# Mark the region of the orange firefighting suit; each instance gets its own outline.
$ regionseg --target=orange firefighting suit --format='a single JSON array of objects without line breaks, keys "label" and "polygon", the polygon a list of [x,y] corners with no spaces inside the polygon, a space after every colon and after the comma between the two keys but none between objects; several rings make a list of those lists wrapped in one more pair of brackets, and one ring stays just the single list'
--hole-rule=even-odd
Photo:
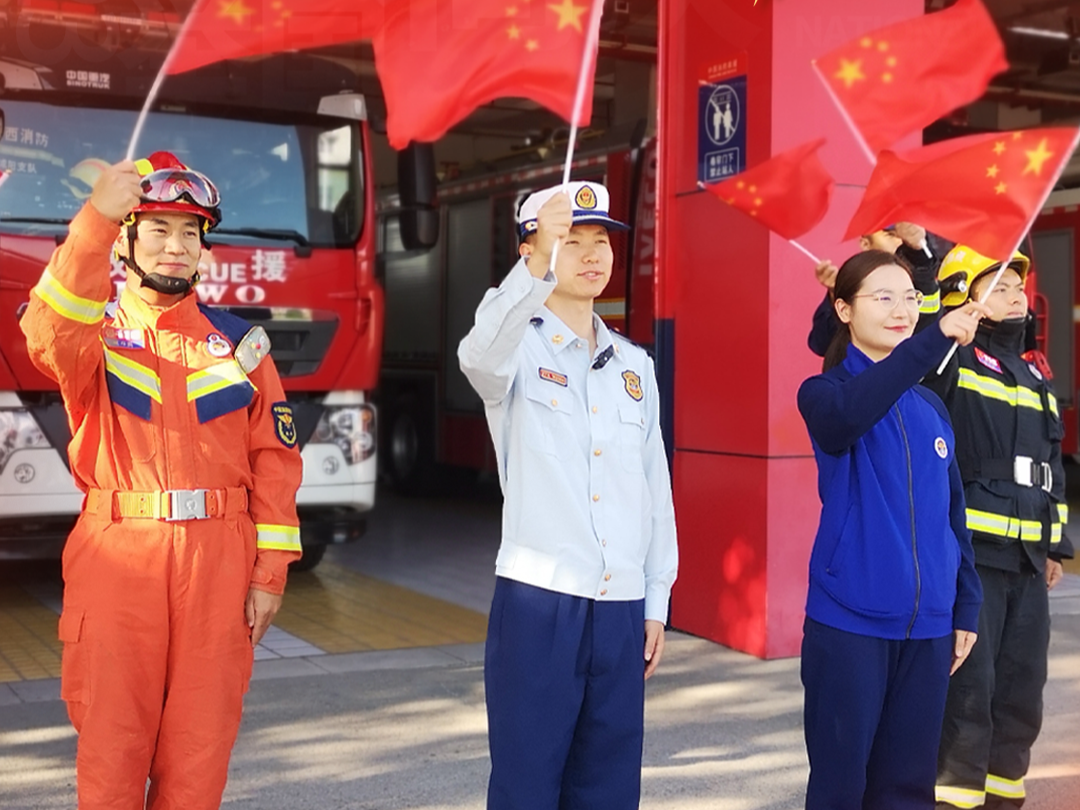
[{"label": "orange firefighting suit", "polygon": [[[59,631],[64,644],[61,693],[78,734],[77,775],[79,810],[199,810],[219,807],[254,657],[244,607],[249,587],[279,594],[284,591],[288,562],[301,556],[295,497],[303,473],[295,429],[276,369],[268,358],[246,373],[232,353],[250,325],[232,315],[200,306],[194,293],[168,308],[153,308],[125,287],[115,311],[105,314],[111,290],[110,252],[119,229],[88,203],[71,223],[68,239],[53,255],[21,321],[33,362],[60,385],[73,436],[68,453],[77,485],[86,493],[83,511],[63,551],[64,596]],[[209,517],[177,520],[203,508]],[[262,355],[266,337],[248,348]]]}]

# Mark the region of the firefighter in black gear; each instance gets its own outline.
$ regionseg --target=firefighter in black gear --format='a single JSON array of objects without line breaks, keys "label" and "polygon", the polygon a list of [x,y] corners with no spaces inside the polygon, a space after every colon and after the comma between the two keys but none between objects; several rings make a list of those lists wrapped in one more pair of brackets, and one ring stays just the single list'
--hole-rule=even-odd
[{"label": "firefighter in black gear", "polygon": [[[1017,252],[986,300],[994,316],[981,322],[974,343],[960,348],[940,377],[933,373],[923,381],[945,400],[955,428],[957,459],[964,482],[968,527],[972,530],[977,568],[984,591],[977,641],[969,658],[951,679],[940,748],[937,787],[938,808],[1015,808],[1023,805],[1030,750],[1041,727],[1050,628],[1048,592],[1061,577],[1061,558],[1071,558],[1074,550],[1062,531],[1067,519],[1061,451],[1063,428],[1047,365],[1041,353],[1024,351],[1030,316],[1023,287],[1029,265],[1028,258]],[[944,258],[939,274],[945,307],[960,305],[970,297],[979,301],[1001,264],[959,245]]]}]

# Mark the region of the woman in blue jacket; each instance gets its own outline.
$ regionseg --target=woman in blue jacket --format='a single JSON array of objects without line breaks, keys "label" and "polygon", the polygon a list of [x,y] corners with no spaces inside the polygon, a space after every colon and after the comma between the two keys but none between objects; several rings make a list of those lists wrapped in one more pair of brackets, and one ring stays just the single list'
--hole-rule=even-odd
[{"label": "woman in blue jacket", "polygon": [[872,250],[852,257],[840,268],[834,290],[834,304],[841,326],[825,358],[825,372],[802,383],[797,403],[809,430],[817,462],[822,513],[812,552],[801,669],[805,693],[805,735],[811,769],[806,800],[806,810],[933,810],[938,745],[949,677],[962,663],[974,642],[981,596],[965,514],[962,483],[954,456],[954,436],[944,404],[918,382],[939,364],[955,339],[965,345],[973,339],[979,319],[989,313],[983,305],[970,302],[912,338],[921,300],[908,267],[891,254]]}]

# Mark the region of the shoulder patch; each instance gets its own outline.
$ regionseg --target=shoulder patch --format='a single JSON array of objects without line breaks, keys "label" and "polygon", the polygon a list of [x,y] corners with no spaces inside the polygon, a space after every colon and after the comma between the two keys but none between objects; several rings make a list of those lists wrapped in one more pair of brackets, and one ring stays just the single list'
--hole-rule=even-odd
[{"label": "shoulder patch", "polygon": [[209,306],[198,302],[198,310],[210,321],[212,325],[235,345],[239,343],[252,328],[252,324],[246,320],[223,309]]},{"label": "shoulder patch", "polygon": [[297,444],[297,433],[294,415],[291,406],[288,402],[276,402],[271,407],[271,411],[274,418],[274,424],[275,434],[281,443],[288,448],[294,448]]},{"label": "shoulder patch", "polygon": [[235,358],[245,373],[250,374],[270,352],[271,346],[269,338],[262,326],[254,326],[238,342],[233,353]]}]

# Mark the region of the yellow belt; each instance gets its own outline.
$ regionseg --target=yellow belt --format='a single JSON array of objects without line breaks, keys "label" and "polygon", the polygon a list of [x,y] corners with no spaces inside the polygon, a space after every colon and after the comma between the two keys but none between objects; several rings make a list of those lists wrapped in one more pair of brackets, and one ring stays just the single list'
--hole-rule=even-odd
[{"label": "yellow belt", "polygon": [[90,489],[87,494],[86,511],[111,519],[120,518],[140,518],[170,521],[195,520],[219,517],[244,511],[247,507],[247,489],[240,487],[230,488],[136,492],[96,489]]}]

